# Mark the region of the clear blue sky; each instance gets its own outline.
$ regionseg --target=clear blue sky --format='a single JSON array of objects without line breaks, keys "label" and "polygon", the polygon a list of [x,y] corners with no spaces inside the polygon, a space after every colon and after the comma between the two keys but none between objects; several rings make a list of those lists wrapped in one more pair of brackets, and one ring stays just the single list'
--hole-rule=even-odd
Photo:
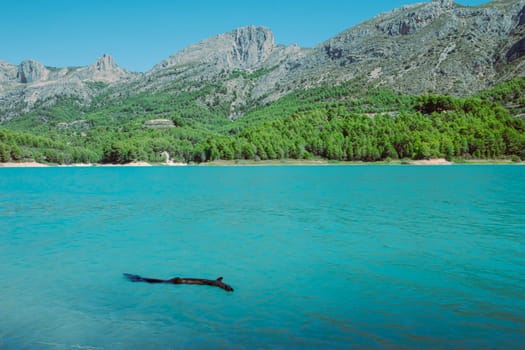
[{"label": "clear blue sky", "polygon": [[[0,59],[17,65],[24,59],[35,59],[49,66],[59,67],[89,65],[104,53],[113,55],[117,63],[126,69],[134,71],[144,71],[183,48],[200,40],[246,25],[262,25],[271,28],[279,44],[297,44],[304,47],[312,47],[348,28],[385,11],[421,0],[276,0],[257,1],[245,0],[2,0],[2,15],[0,21]],[[466,5],[477,5],[488,1],[462,0],[458,3]]]}]

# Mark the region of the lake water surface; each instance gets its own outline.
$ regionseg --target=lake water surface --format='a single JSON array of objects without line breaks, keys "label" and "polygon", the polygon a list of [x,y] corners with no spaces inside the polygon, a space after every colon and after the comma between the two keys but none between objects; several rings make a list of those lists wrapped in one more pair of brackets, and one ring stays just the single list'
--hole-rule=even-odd
[{"label": "lake water surface", "polygon": [[[351,166],[347,167],[205,167],[0,169],[0,349],[267,349],[397,349],[401,348],[522,349],[525,343],[525,166],[451,166],[447,167]],[[221,276],[236,289],[233,293],[206,286],[151,285],[127,282],[121,275],[126,272],[160,278],[182,277],[215,278]]]}]

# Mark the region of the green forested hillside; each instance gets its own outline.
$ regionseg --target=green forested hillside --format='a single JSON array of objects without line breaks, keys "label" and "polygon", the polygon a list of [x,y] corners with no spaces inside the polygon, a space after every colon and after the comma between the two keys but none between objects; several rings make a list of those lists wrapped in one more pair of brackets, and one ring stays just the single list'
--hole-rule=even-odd
[{"label": "green forested hillside", "polygon": [[[520,116],[524,106],[525,79],[515,79],[473,97],[460,99],[447,96],[403,96],[387,90],[365,89],[346,84],[335,87],[324,87],[294,92],[269,105],[254,107],[243,117],[232,122],[228,119],[226,105],[221,100],[205,101],[210,88],[220,92],[221,86],[206,86],[193,92],[179,93],[161,92],[153,94],[141,94],[123,98],[112,98],[102,94],[92,106],[80,108],[75,100],[63,99],[51,107],[43,108],[5,124],[0,131],[0,162],[32,159],[42,162],[63,164],[76,163],[126,163],[134,161],[161,162],[163,152],[168,152],[174,160],[188,162],[206,162],[221,159],[244,159],[255,160],[278,159],[307,159],[318,157],[333,160],[356,161],[375,161],[391,159],[464,158],[496,158],[509,157],[525,159],[525,122]],[[174,127],[167,129],[151,129],[144,126],[145,121],[159,118],[172,120]]]}]

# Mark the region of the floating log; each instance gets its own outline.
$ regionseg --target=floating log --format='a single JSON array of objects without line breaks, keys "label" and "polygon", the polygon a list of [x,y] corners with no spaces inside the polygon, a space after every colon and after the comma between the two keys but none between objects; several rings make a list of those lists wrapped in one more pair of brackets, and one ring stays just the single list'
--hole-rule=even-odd
[{"label": "floating log", "polygon": [[204,279],[194,278],[183,278],[177,277],[170,279],[166,280],[151,278],[143,277],[136,275],[125,273],[124,276],[126,279],[132,282],[160,283],[167,284],[182,284],[205,285],[217,287],[229,292],[233,292],[234,290],[231,286],[222,282],[223,278],[224,277],[220,277],[215,280]]}]

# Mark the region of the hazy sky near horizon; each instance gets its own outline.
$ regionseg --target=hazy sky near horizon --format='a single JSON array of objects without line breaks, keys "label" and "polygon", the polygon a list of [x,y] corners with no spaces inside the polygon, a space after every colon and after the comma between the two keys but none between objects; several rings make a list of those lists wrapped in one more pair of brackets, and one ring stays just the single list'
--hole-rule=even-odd
[{"label": "hazy sky near horizon", "polygon": [[[59,0],[2,0],[3,15],[0,24],[0,60],[16,64],[25,59],[33,59],[53,67],[80,66],[91,64],[104,53],[112,54],[119,65],[131,71],[144,71],[183,48],[206,38],[248,25],[260,25],[268,27],[273,31],[277,44],[297,44],[303,47],[312,47],[349,28],[380,13],[421,0],[379,0],[361,1],[339,0],[277,0],[257,1],[235,0]],[[473,6],[488,2],[479,0],[457,0],[460,4]]]}]

